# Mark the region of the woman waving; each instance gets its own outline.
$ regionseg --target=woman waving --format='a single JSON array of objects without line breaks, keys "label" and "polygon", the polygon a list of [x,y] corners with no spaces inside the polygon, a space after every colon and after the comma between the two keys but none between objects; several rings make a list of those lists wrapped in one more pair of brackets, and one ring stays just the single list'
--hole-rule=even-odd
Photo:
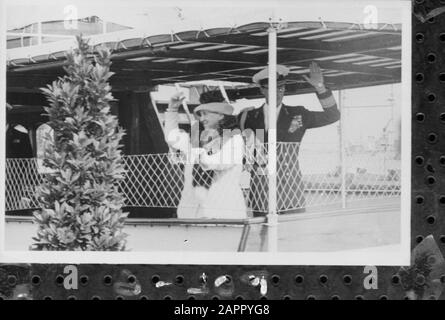
[{"label": "woman waving", "polygon": [[177,212],[178,218],[207,218],[230,219],[242,219],[247,218],[247,211],[246,204],[240,184],[244,154],[244,142],[240,131],[237,126],[237,119],[233,114],[233,108],[229,103],[219,102],[202,104],[193,110],[204,130],[199,130],[199,125],[192,125],[190,134],[178,128],[178,110],[184,98],[183,94],[179,93],[172,97],[165,115],[165,138],[170,147],[181,152],[185,157],[184,186]]}]

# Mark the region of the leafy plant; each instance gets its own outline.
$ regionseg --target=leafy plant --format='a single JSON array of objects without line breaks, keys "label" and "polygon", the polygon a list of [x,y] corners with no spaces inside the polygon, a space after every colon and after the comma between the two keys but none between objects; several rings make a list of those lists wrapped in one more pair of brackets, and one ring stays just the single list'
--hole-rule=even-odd
[{"label": "leafy plant", "polygon": [[126,235],[122,230],[128,213],[123,212],[124,199],[118,188],[125,173],[120,142],[125,133],[118,125],[118,118],[110,113],[110,103],[113,99],[108,81],[113,74],[110,70],[111,63],[109,50],[105,48],[98,50],[97,54],[92,55],[87,41],[78,35],[77,40],[78,46],[67,54],[67,64],[64,68],[67,74],[41,90],[48,100],[49,107],[44,108],[50,118],[48,124],[53,130],[53,136],[46,136],[53,141],[45,149],[44,165],[52,170],[44,176],[44,182],[37,190],[37,197],[42,210],[34,212],[34,219],[38,226],[37,236],[33,238],[35,242],[30,249],[37,250],[71,250],[110,251],[125,250]]}]

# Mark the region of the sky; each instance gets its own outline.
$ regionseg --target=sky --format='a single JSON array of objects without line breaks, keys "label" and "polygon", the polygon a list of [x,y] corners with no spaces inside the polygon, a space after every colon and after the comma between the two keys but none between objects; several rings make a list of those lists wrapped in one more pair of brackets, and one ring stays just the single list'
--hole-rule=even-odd
[{"label": "sky", "polygon": [[[93,6],[92,1],[74,0],[44,1],[40,0],[38,4],[31,0],[14,0],[7,3],[7,29],[16,28],[38,21],[59,20],[70,18],[74,14],[81,18],[96,15],[106,20],[144,30],[152,34],[193,29],[234,26],[261,21],[267,22],[271,18],[286,21],[330,21],[347,22],[363,24],[372,22],[383,23],[401,23],[400,9],[393,6],[408,0],[390,1],[327,1],[323,4],[298,0],[278,0],[274,1],[256,0],[231,1],[221,0],[217,2],[203,1],[184,0],[180,1],[156,1],[152,0],[144,1],[101,1],[95,0]],[[233,9],[236,4],[236,10]]]}]

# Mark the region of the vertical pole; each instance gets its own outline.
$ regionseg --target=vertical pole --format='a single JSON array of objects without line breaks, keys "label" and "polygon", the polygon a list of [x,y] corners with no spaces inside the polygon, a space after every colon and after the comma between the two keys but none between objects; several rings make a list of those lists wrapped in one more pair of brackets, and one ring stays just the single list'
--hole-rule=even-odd
[{"label": "vertical pole", "polygon": [[37,22],[37,26],[38,30],[37,32],[38,34],[38,38],[37,42],[39,42],[36,44],[41,45],[43,41],[42,32],[42,22],[38,21],[40,22]]},{"label": "vertical pole", "polygon": [[106,34],[107,32],[107,21],[104,19],[102,22],[102,34]]},{"label": "vertical pole", "polygon": [[341,189],[342,209],[346,208],[346,198],[347,194],[346,189],[346,160],[345,143],[344,138],[344,130],[343,126],[344,126],[345,117],[343,107],[343,93],[341,89],[338,91],[339,99],[338,107],[340,111],[339,133],[340,139],[340,155],[341,177]]},{"label": "vertical pole", "polygon": [[269,44],[268,59],[269,73],[268,84],[269,88],[268,105],[268,122],[269,126],[268,133],[268,183],[269,187],[268,202],[269,205],[267,218],[268,226],[268,251],[277,251],[278,227],[277,204],[277,152],[276,133],[277,85],[277,33],[276,28],[270,27],[268,30],[268,38]]}]

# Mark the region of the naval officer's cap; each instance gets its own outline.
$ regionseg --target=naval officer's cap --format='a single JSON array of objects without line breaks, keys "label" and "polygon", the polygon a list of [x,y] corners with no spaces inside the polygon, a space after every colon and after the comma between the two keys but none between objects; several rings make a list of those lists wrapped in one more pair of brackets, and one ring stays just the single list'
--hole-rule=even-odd
[{"label": "naval officer's cap", "polygon": [[[260,71],[253,76],[252,79],[253,82],[260,85],[261,86],[267,85],[268,83],[269,71],[269,67],[266,67]],[[277,81],[279,85],[281,83],[279,82],[284,82],[286,77],[289,73],[289,69],[285,66],[281,65],[277,65],[276,69],[277,71]]]}]

